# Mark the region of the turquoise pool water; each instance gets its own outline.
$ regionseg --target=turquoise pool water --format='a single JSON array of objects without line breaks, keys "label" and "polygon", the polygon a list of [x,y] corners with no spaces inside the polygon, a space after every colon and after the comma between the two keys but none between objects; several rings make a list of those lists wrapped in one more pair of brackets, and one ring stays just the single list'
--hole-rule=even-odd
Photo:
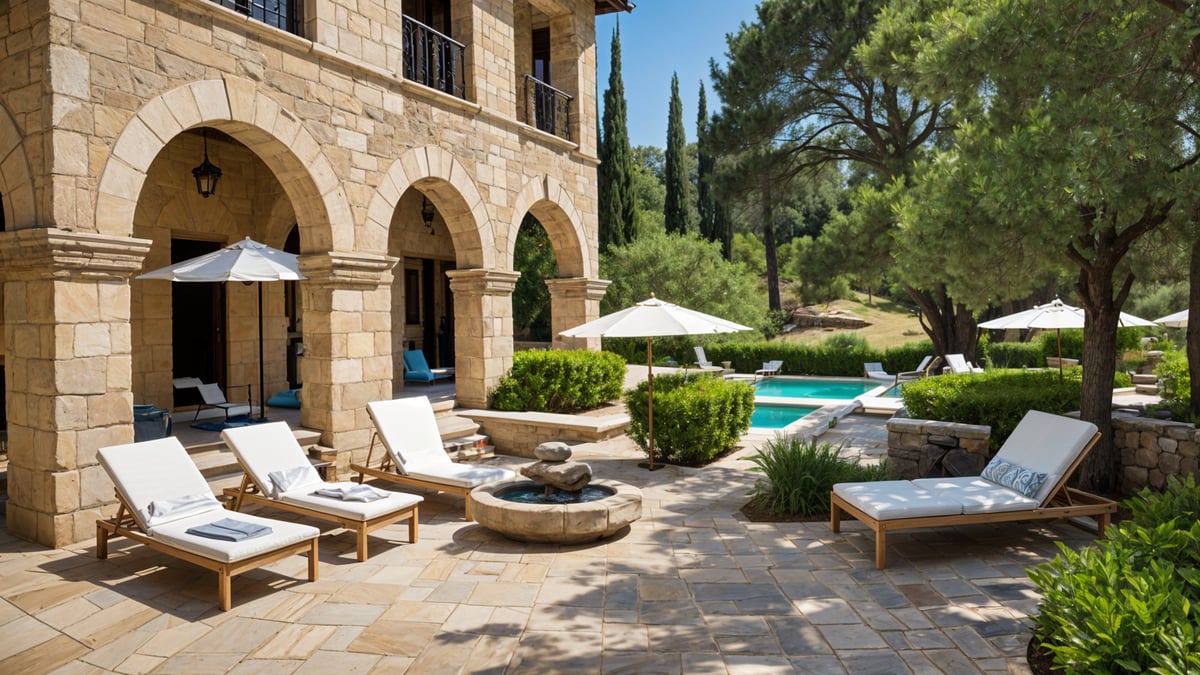
[{"label": "turquoise pool water", "polygon": [[856,381],[832,380],[776,378],[769,378],[758,382],[756,396],[795,398],[836,399],[849,401],[879,387],[881,383],[873,381]]},{"label": "turquoise pool water", "polygon": [[752,417],[751,424],[752,428],[782,429],[799,419],[818,409],[814,406],[787,406],[756,404]]}]

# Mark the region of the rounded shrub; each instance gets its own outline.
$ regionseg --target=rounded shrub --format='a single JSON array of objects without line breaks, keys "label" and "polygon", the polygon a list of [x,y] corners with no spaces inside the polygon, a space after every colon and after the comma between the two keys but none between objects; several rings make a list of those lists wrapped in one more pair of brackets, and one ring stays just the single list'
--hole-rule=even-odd
[{"label": "rounded shrub", "polygon": [[[754,406],[754,389],[750,384],[708,376],[661,375],[655,377],[653,394],[655,457],[666,462],[691,466],[704,465],[735,445],[749,428]],[[642,382],[635,388],[625,392],[625,401],[632,422],[628,435],[648,452],[648,382]]]},{"label": "rounded shrub", "polygon": [[531,350],[514,353],[512,369],[491,392],[492,407],[499,410],[520,411],[571,412],[594,408],[604,403],[620,398],[625,374],[625,360],[616,354],[586,350]]}]

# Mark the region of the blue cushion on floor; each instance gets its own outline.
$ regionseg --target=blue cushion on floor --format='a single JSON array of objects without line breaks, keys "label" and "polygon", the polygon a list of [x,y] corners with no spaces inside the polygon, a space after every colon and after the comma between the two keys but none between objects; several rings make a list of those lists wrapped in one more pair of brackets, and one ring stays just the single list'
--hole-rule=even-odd
[{"label": "blue cushion on floor", "polygon": [[268,399],[267,405],[271,407],[292,408],[299,409],[301,405],[299,398],[300,389],[292,389],[276,393]]}]

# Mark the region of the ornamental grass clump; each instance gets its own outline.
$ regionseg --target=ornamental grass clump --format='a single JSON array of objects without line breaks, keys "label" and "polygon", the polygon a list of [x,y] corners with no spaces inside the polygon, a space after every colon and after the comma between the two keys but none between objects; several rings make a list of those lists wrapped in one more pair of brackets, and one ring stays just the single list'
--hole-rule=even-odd
[{"label": "ornamental grass clump", "polygon": [[818,443],[815,439],[792,437],[776,437],[764,444],[761,450],[748,458],[754,466],[750,470],[764,474],[756,482],[751,492],[751,507],[780,515],[809,517],[829,512],[831,490],[835,483],[883,480],[890,476],[885,464],[861,465],[842,458],[839,451],[828,443]]},{"label": "ornamental grass clump", "polygon": [[1125,502],[1134,517],[1110,529],[1106,537],[1076,552],[1059,543],[1060,555],[1028,572],[1043,599],[1035,618],[1033,646],[1052,655],[1054,667],[1069,673],[1200,673],[1200,491],[1190,476],[1185,480],[1170,478],[1165,493],[1157,494],[1146,489]]}]

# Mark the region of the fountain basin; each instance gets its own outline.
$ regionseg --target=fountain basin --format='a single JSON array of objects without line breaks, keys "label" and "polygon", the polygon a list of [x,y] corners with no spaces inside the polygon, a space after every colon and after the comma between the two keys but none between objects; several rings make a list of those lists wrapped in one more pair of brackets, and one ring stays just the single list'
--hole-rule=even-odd
[{"label": "fountain basin", "polygon": [[511,539],[529,542],[572,543],[585,543],[611,536],[623,528],[641,517],[641,492],[637,488],[617,481],[595,480],[588,485],[610,492],[610,495],[593,501],[570,503],[533,504],[508,501],[501,496],[507,491],[516,490],[542,491],[543,486],[533,481],[514,479],[477,487],[467,497],[472,500],[472,513],[476,522]]}]

